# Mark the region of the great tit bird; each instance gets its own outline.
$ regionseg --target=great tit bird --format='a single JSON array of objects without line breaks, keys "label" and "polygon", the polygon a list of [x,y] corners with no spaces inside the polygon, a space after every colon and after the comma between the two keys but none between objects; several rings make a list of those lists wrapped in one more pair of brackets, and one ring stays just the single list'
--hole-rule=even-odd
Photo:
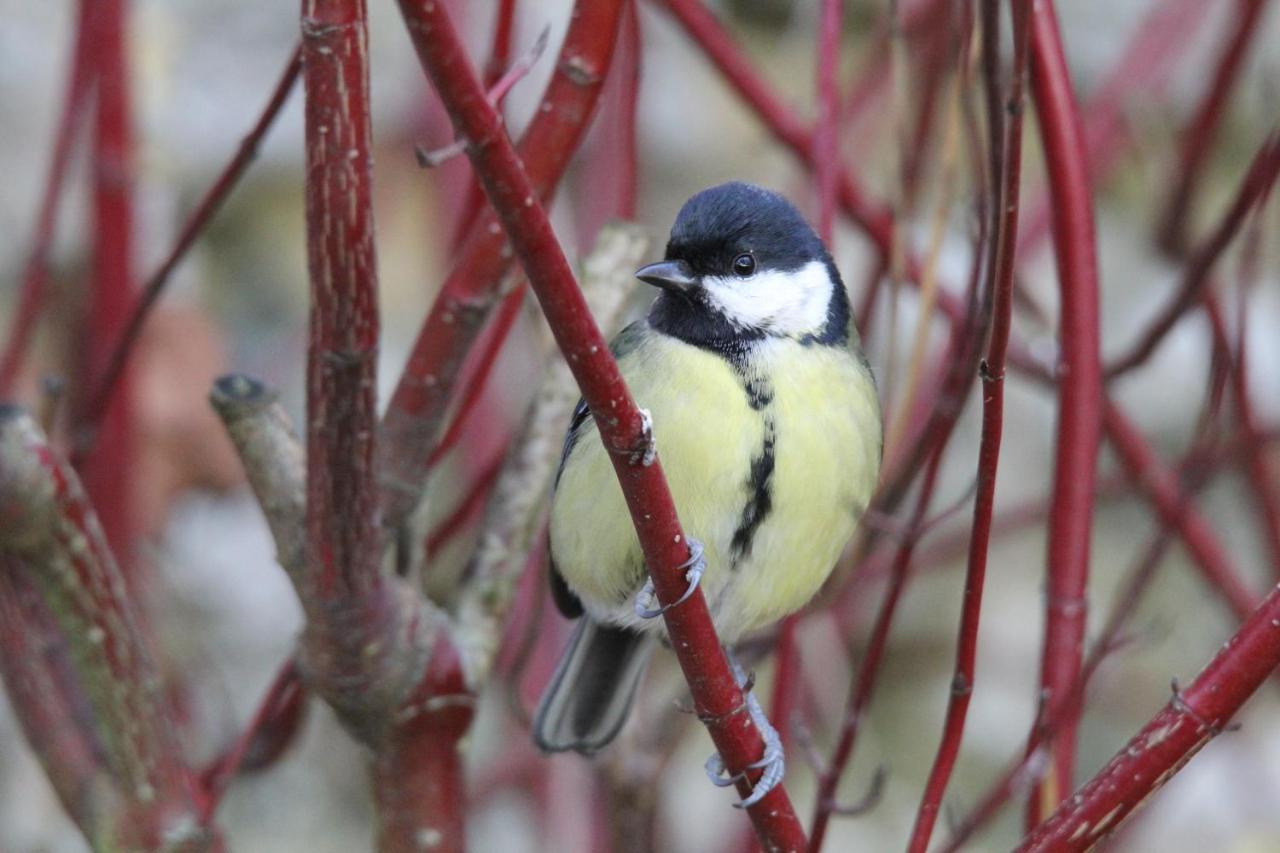
[{"label": "great tit bird", "polygon": [[[664,260],[641,268],[636,277],[660,290],[646,318],[623,329],[610,345],[637,404],[646,410],[682,525],[706,564],[700,581],[720,639],[726,645],[803,607],[828,577],[870,500],[880,472],[882,429],[876,387],[853,325],[846,290],[827,249],[799,212],[780,194],[737,181],[698,192],[681,208],[670,234]],[[664,632],[663,620],[633,601],[648,580],[641,549],[610,461],[586,405],[579,403],[567,431],[550,514],[551,587],[559,610],[579,624],[536,713],[533,736],[542,750],[594,753],[615,738],[626,718],[651,651]]]}]

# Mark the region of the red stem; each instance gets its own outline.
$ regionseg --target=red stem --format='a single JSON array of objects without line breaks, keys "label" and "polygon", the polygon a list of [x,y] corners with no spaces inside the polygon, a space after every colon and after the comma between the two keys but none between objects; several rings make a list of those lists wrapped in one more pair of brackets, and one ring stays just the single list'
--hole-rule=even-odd
[{"label": "red stem", "polygon": [[870,636],[864,658],[855,680],[851,683],[838,738],[829,763],[820,774],[811,831],[809,851],[816,853],[821,849],[830,820],[837,806],[835,798],[841,777],[852,758],[863,717],[873,695],[894,618],[909,578],[912,556],[919,539],[919,533],[935,489],[944,446],[940,444],[926,463],[925,472],[912,514],[907,524],[907,534],[896,552],[887,587]]},{"label": "red stem", "polygon": [[[97,74],[97,110],[93,136],[92,252],[90,285],[82,333],[77,343],[77,385],[73,402],[74,436],[87,427],[98,429],[102,443],[97,453],[77,461],[79,472],[114,550],[123,556],[131,553],[135,522],[133,514],[133,422],[127,376],[121,378],[121,392],[114,404],[101,413],[99,421],[88,421],[88,395],[101,376],[112,345],[128,320],[134,286],[133,249],[133,147],[129,73],[125,52],[128,0],[99,0],[90,45]],[[131,561],[125,558],[126,575]]]},{"label": "red stem", "polygon": [[1187,689],[1175,689],[1173,698],[1098,774],[1069,798],[1017,848],[1024,851],[1087,850],[1104,838],[1228,724],[1233,716],[1280,663],[1280,587],[1274,589]]},{"label": "red stem", "polygon": [[[1108,174],[1134,139],[1128,123],[1132,105],[1140,99],[1150,103],[1161,96],[1175,73],[1185,66],[1184,51],[1202,31],[1203,21],[1215,4],[1201,0],[1166,0],[1151,5],[1150,10],[1134,30],[1134,35],[1097,89],[1086,102],[1082,111],[1086,122],[1085,135],[1091,181],[1098,182]],[[1024,206],[1025,212],[1021,225],[1018,254],[1024,258],[1049,232],[1051,201],[1047,193],[1038,193],[1030,203]]]},{"label": "red stem", "polygon": [[279,670],[248,724],[228,749],[200,773],[199,818],[201,825],[208,825],[231,782],[243,771],[262,767],[276,759],[293,739],[300,725],[306,696],[295,659],[290,658]]},{"label": "red stem", "polygon": [[[1100,435],[1102,394],[1099,340],[1098,285],[1092,203],[1080,121],[1065,60],[1053,0],[1038,0],[1032,7],[1031,78],[1053,201],[1053,232],[1061,298],[1058,426],[1051,514],[1049,519],[1046,622],[1041,674],[1042,708],[1052,704],[1074,683],[1080,670],[1086,618],[1089,546]],[[1051,785],[1032,794],[1030,814],[1037,817],[1043,805],[1057,803],[1072,787],[1077,721],[1067,720],[1053,741]]]},{"label": "red stem", "polygon": [[983,50],[990,146],[999,146],[999,156],[992,156],[991,230],[987,291],[992,294],[993,314],[987,354],[980,371],[983,391],[982,424],[976,490],[954,670],[943,733],[923,795],[908,848],[913,853],[924,853],[927,849],[946,788],[959,753],[968,708],[976,677],[976,658],[982,598],[992,527],[996,481],[1003,427],[1004,380],[1012,314],[1021,168],[1023,96],[1030,16],[1026,0],[1011,0],[1009,5],[1013,23],[1013,65],[1006,95],[999,79],[999,0],[986,0],[983,4]]},{"label": "red stem", "polygon": [[[295,47],[264,109],[251,130],[242,140],[235,154],[189,216],[168,255],[143,285],[139,296],[132,306],[127,323],[114,343],[104,371],[89,397],[84,418],[89,425],[95,424],[111,401],[113,392],[123,373],[129,355],[139,336],[146,319],[161,295],[173,272],[218,212],[255,157],[261,142],[272,125],[297,80],[301,66],[301,45]],[[78,453],[88,452],[92,431],[79,435]]]},{"label": "red stem", "polygon": [[[436,444],[465,356],[474,341],[514,264],[500,225],[492,211],[485,211],[458,252],[458,261],[446,280],[418,335],[403,374],[387,406],[381,427],[382,445],[379,472],[384,528],[393,529],[401,525],[420,497],[432,448]],[[548,201],[585,132],[613,54],[614,42],[626,0],[577,0],[552,78],[530,125],[519,142],[525,170],[539,200]]]},{"label": "red stem", "polygon": [[[420,59],[451,116],[492,206],[497,211],[586,401],[594,413],[611,413],[596,418],[601,437],[611,454],[660,602],[673,604],[686,590],[683,572],[677,568],[690,554],[659,462],[645,467],[639,460],[648,445],[641,416],[590,313],[524,167],[487,100],[443,5],[429,0],[400,0],[400,8]],[[713,627],[704,597],[699,589],[685,603],[666,612],[665,619],[672,646],[685,673],[699,718],[703,719],[731,773],[740,774],[763,754],[761,736],[746,714],[744,697],[732,674]],[[800,849],[805,837],[782,785],[747,810],[766,849]],[[745,779],[738,789],[749,790],[752,783]]]},{"label": "red stem", "polygon": [[1196,192],[1205,168],[1215,135],[1224,113],[1231,102],[1231,94],[1255,36],[1262,30],[1260,19],[1266,6],[1266,0],[1236,0],[1237,16],[1234,27],[1229,31],[1220,48],[1213,75],[1191,121],[1182,133],[1180,153],[1171,176],[1172,191],[1158,233],[1158,242],[1169,254],[1180,254],[1187,241],[1187,225]]},{"label": "red stem", "polygon": [[[655,0],[672,14],[726,80],[759,116],[779,140],[807,164],[814,165],[814,137],[805,124],[768,85],[717,19],[697,0]],[[891,213],[887,207],[873,205],[848,169],[841,169],[838,180],[838,193],[841,206],[848,216],[864,228],[880,254],[887,254],[891,245],[894,226]]]},{"label": "red stem", "polygon": [[822,0],[820,21],[817,81],[818,116],[813,138],[813,153],[819,202],[819,235],[832,249],[840,161],[837,135],[839,116],[839,89],[837,79],[843,12],[843,0]]},{"label": "red stem", "polygon": [[524,286],[512,289],[503,299],[496,313],[483,334],[479,347],[468,360],[469,364],[463,370],[464,381],[462,395],[446,431],[428,458],[428,470],[433,469],[443,456],[458,445],[466,430],[469,417],[482,397],[499,356],[519,316],[525,293]]},{"label": "red stem", "polygon": [[1130,420],[1109,400],[1104,406],[1104,423],[1111,444],[1122,464],[1149,494],[1160,516],[1178,529],[1184,544],[1209,584],[1219,591],[1237,619],[1242,621],[1251,611],[1258,598],[1242,582],[1209,521],[1197,511],[1192,503],[1183,503],[1179,498],[1180,491],[1176,475],[1166,467]]},{"label": "red stem", "polygon": [[506,457],[505,446],[499,447],[493,458],[482,468],[478,476],[468,485],[467,490],[450,513],[440,521],[427,537],[426,548],[428,561],[437,555],[442,548],[466,530],[470,523],[478,518],[495,486]]},{"label": "red stem", "polygon": [[1229,207],[1210,235],[1197,247],[1188,260],[1180,286],[1128,353],[1108,366],[1107,378],[1113,378],[1145,363],[1175,324],[1201,297],[1210,282],[1210,272],[1222,254],[1241,230],[1244,220],[1255,207],[1262,205],[1280,173],[1280,130],[1273,130],[1256,153]]},{"label": "red stem", "polygon": [[1215,299],[1205,299],[1216,345],[1235,353],[1234,366],[1230,373],[1231,387],[1243,452],[1243,469],[1256,499],[1255,507],[1266,545],[1271,557],[1274,576],[1280,578],[1280,492],[1269,465],[1262,429],[1250,394],[1247,367],[1246,329],[1248,322],[1248,310],[1242,310],[1238,316],[1240,345],[1232,347],[1221,312]]},{"label": "red stem", "polygon": [[50,253],[56,227],[59,206],[66,180],[69,163],[79,129],[84,120],[98,69],[89,56],[93,23],[90,19],[98,5],[90,0],[80,0],[70,66],[62,107],[54,137],[51,159],[36,217],[36,224],[22,272],[18,302],[14,308],[4,351],[0,359],[0,399],[10,398],[44,305]]},{"label": "red stem", "polygon": [[100,754],[95,731],[87,718],[90,714],[82,685],[77,683],[65,640],[52,615],[20,560],[8,554],[0,556],[0,669],[9,703],[25,737],[70,818],[88,832],[102,817],[95,814],[96,800],[87,795],[109,772]]}]

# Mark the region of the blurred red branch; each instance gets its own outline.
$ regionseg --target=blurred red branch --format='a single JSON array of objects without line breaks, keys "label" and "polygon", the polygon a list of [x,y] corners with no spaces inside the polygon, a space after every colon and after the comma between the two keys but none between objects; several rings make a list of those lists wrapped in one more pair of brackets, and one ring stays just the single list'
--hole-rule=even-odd
[{"label": "blurred red branch", "polygon": [[239,774],[268,766],[279,757],[296,736],[306,707],[306,691],[302,685],[296,661],[291,657],[279,670],[250,721],[230,746],[200,773],[198,797],[201,825],[208,825],[229,785]]},{"label": "blurred red branch", "polygon": [[4,668],[8,677],[19,671],[48,680],[45,686],[54,690],[20,712],[59,793],[90,842],[99,847],[149,850],[201,848],[212,842],[195,819],[194,792],[161,691],[159,671],[150,657],[135,606],[94,512],[72,468],[57,456],[31,417],[15,407],[0,407],[0,562],[7,602],[0,614],[5,623],[0,635],[13,639],[18,619],[36,630],[2,651],[6,658],[22,653],[22,645],[46,658]]},{"label": "blurred red branch", "polygon": [[1280,174],[1280,130],[1273,130],[1256,153],[1228,208],[1213,230],[1189,257],[1180,286],[1126,354],[1116,359],[1107,369],[1107,379],[1113,378],[1145,363],[1180,318],[1197,303],[1211,281],[1210,272],[1222,254],[1240,232],[1245,219],[1254,208],[1262,205]]},{"label": "blurred red branch", "polygon": [[1124,467],[1150,496],[1159,515],[1179,531],[1184,544],[1209,584],[1220,593],[1237,620],[1244,620],[1252,610],[1258,598],[1244,584],[1209,521],[1195,509],[1194,504],[1182,501],[1176,475],[1168,469],[1130,420],[1113,403],[1107,402],[1104,407],[1104,421],[1110,443]]},{"label": "blurred red branch", "polygon": [[837,134],[839,118],[839,89],[837,79],[839,63],[839,45],[842,28],[843,12],[843,0],[822,0],[820,20],[817,83],[818,116],[813,137],[813,161],[815,165],[819,204],[818,231],[823,240],[832,248],[840,160]]},{"label": "blurred red branch", "polygon": [[[1097,457],[1100,442],[1102,388],[1099,349],[1100,326],[1093,209],[1080,120],[1058,30],[1055,8],[1051,0],[1032,4],[1031,79],[1053,202],[1053,232],[1061,298],[1058,418],[1052,505],[1048,528],[1047,606],[1041,677],[1041,707],[1048,707],[1069,689],[1080,671],[1087,607],[1086,595]],[[1051,745],[1051,784],[1034,792],[1029,812],[1036,817],[1044,806],[1057,803],[1072,786],[1076,735],[1075,721],[1066,721]]]},{"label": "blurred red branch", "polygon": [[[459,136],[467,140],[467,154],[517,254],[586,401],[595,414],[601,437],[611,454],[660,602],[673,604],[685,591],[684,573],[676,568],[690,554],[659,462],[644,466],[640,461],[649,442],[641,416],[584,301],[522,163],[485,96],[443,5],[423,0],[400,0],[400,8],[420,59],[452,117]],[[716,636],[700,590],[684,603],[666,612],[665,619],[674,649],[688,680],[699,718],[703,719],[732,775],[743,774],[740,790],[750,790],[747,767],[763,754],[761,736],[745,712],[745,701]],[[778,786],[748,810],[765,849],[799,849],[805,837],[783,788]]]},{"label": "blurred red branch", "polygon": [[92,0],[79,0],[73,47],[62,105],[51,150],[50,161],[35,221],[36,225],[26,256],[20,281],[18,303],[13,309],[3,354],[0,358],[0,400],[10,397],[45,302],[49,262],[59,207],[76,138],[87,113],[98,68],[90,59],[92,18],[100,5]]},{"label": "blurred red branch", "polygon": [[[485,211],[476,221],[423,324],[382,420],[379,474],[384,528],[398,528],[420,498],[432,451],[438,440],[464,360],[510,273],[514,261],[493,211]],[[625,0],[578,0],[554,72],[533,119],[520,140],[520,151],[537,199],[548,201],[586,130],[609,67]]]},{"label": "blurred red branch", "polygon": [[1195,194],[1206,165],[1216,131],[1231,100],[1231,94],[1255,37],[1262,29],[1260,22],[1267,0],[1236,0],[1236,18],[1221,44],[1213,74],[1192,119],[1182,133],[1179,156],[1170,176],[1171,191],[1157,235],[1157,241],[1169,254],[1180,254],[1187,241],[1188,219],[1191,213]]},{"label": "blurred red branch", "polygon": [[1127,815],[1157,790],[1212,738],[1223,731],[1237,711],[1280,663],[1280,587],[1275,588],[1190,685],[1182,690],[1174,683],[1174,694],[1166,706],[1097,774],[1068,799],[1042,824],[1034,829],[1018,849],[1030,851],[1087,850],[1121,824]]},{"label": "blurred red branch", "polygon": [[1256,499],[1256,509],[1265,544],[1271,557],[1273,575],[1280,578],[1280,494],[1267,457],[1264,433],[1250,394],[1246,337],[1249,311],[1243,309],[1239,314],[1239,346],[1231,346],[1222,313],[1215,300],[1208,298],[1205,303],[1216,345],[1234,352],[1234,364],[1230,374],[1231,390],[1243,452],[1242,467]]},{"label": "blurred red branch", "polygon": [[121,391],[115,402],[90,421],[89,395],[100,379],[113,343],[126,325],[134,293],[134,144],[129,68],[126,52],[129,0],[98,0],[90,40],[91,60],[96,68],[97,93],[93,140],[92,181],[92,231],[90,275],[73,358],[74,367],[71,405],[73,442],[88,429],[100,432],[101,444],[95,453],[73,460],[114,550],[122,557],[122,566],[129,577],[134,534],[134,418],[127,373],[120,378]]},{"label": "blurred red branch", "polygon": [[157,302],[175,269],[218,212],[253,160],[264,137],[274,122],[296,82],[301,66],[301,45],[295,47],[265,107],[249,133],[245,135],[234,155],[188,217],[174,245],[156,270],[144,283],[138,298],[133,302],[126,326],[115,340],[104,370],[88,397],[84,418],[91,429],[78,436],[77,454],[86,453],[93,440],[91,428],[101,417],[123,372],[130,353],[153,306]]},{"label": "blurred red branch", "polygon": [[[1135,138],[1128,118],[1135,104],[1148,102],[1165,91],[1175,73],[1186,66],[1186,53],[1214,4],[1205,0],[1166,0],[1150,5],[1149,11],[1134,29],[1134,34],[1098,87],[1086,100],[1081,110],[1085,123],[1086,160],[1092,182],[1099,182],[1112,170]],[[1018,252],[1024,259],[1049,233],[1052,200],[1047,192],[1038,192],[1024,208]]]}]

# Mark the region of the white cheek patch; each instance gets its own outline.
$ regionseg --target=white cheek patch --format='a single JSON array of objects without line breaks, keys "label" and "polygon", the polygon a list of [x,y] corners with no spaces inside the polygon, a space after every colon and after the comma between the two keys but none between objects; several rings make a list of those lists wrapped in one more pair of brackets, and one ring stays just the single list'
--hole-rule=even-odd
[{"label": "white cheek patch", "polygon": [[797,270],[760,272],[748,278],[724,277],[703,277],[702,285],[710,299],[732,324],[742,328],[758,328],[778,334],[797,337],[820,333],[826,324],[833,283],[826,266],[821,261],[812,261]]}]

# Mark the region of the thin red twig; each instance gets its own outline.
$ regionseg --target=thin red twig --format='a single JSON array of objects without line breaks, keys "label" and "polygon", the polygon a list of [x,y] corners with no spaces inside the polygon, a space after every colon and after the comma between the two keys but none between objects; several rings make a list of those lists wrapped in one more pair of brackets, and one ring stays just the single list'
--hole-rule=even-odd
[{"label": "thin red twig", "polygon": [[820,20],[818,60],[816,89],[817,93],[818,116],[813,137],[813,152],[819,203],[818,232],[830,249],[834,230],[840,157],[838,143],[839,97],[838,77],[840,36],[842,30],[843,0],[822,0]]},{"label": "thin red twig", "polygon": [[821,850],[830,820],[837,807],[835,799],[840,780],[853,755],[862,720],[874,692],[892,625],[909,578],[912,558],[921,525],[924,520],[936,486],[943,446],[939,445],[936,452],[926,461],[926,468],[911,516],[907,524],[907,535],[896,550],[889,583],[881,603],[858,674],[851,684],[837,740],[830,760],[820,773],[811,830],[809,850],[814,853]]},{"label": "thin red twig", "polygon": [[1242,310],[1237,318],[1239,345],[1232,348],[1226,329],[1224,320],[1215,300],[1205,299],[1213,333],[1217,345],[1234,351],[1234,365],[1230,375],[1231,393],[1234,403],[1243,452],[1243,468],[1256,500],[1256,510],[1265,543],[1271,558],[1274,576],[1280,577],[1280,492],[1268,458],[1261,425],[1250,393],[1247,350],[1245,342],[1249,311]]},{"label": "thin red twig", "polygon": [[1004,379],[1013,305],[1015,256],[1020,194],[1023,98],[1030,16],[1027,3],[1013,0],[1009,4],[1013,25],[1013,64],[1007,89],[1001,85],[999,71],[999,0],[985,0],[982,7],[984,68],[991,161],[992,198],[987,290],[992,294],[993,314],[987,354],[980,371],[983,392],[982,427],[977,468],[977,482],[954,670],[942,737],[920,804],[908,849],[914,853],[926,851],[948,782],[959,752],[969,703],[976,678],[976,661],[982,598],[992,526],[995,491],[1003,426]]},{"label": "thin red twig", "polygon": [[[1215,4],[1204,0],[1167,0],[1152,4],[1118,59],[1083,106],[1090,178],[1096,183],[1108,175],[1135,139],[1128,118],[1135,104],[1151,102],[1165,91],[1176,72],[1185,66],[1186,51],[1200,32],[1205,19]],[[1020,229],[1019,256],[1024,257],[1049,234],[1052,203],[1048,193],[1039,192],[1023,207],[1026,211]]]},{"label": "thin red twig", "polygon": [[1237,16],[1220,47],[1213,74],[1191,120],[1182,133],[1179,155],[1170,175],[1171,189],[1165,212],[1157,233],[1157,242],[1170,254],[1180,254],[1187,241],[1188,219],[1192,211],[1195,194],[1204,171],[1216,132],[1231,101],[1231,95],[1255,37],[1262,29],[1260,21],[1267,4],[1265,0],[1235,0]]},{"label": "thin red twig", "polygon": [[1210,281],[1210,272],[1222,254],[1240,232],[1242,224],[1253,209],[1263,203],[1280,173],[1280,130],[1273,130],[1264,141],[1252,160],[1228,208],[1214,229],[1189,257],[1180,286],[1126,354],[1108,366],[1107,378],[1113,378],[1144,364],[1180,318],[1197,303]]},{"label": "thin red twig", "polygon": [[[173,247],[152,275],[146,280],[136,301],[132,305],[127,324],[115,340],[104,370],[88,398],[84,417],[88,425],[96,423],[110,402],[113,392],[145,322],[176,268],[218,212],[253,160],[263,139],[281,110],[299,75],[301,45],[295,47],[262,112],[252,128],[241,141],[237,151],[188,217]],[[86,453],[92,440],[92,430],[79,435],[78,453]]]},{"label": "thin red twig", "polygon": [[[200,825],[208,825],[231,782],[244,770],[255,769],[276,758],[292,740],[299,726],[306,695],[295,659],[290,658],[280,669],[259,704],[253,717],[228,749],[207,766],[199,775],[198,812]],[[261,745],[264,738],[269,739],[265,751]]]},{"label": "thin red twig", "polygon": [[80,0],[66,88],[54,138],[49,166],[36,217],[36,224],[20,278],[18,304],[14,307],[3,354],[0,358],[0,399],[10,397],[44,305],[49,260],[60,202],[77,134],[86,116],[97,68],[89,58],[92,24],[90,19],[100,5],[89,0]]},{"label": "thin red twig", "polygon": [[[659,462],[641,464],[649,441],[640,414],[588,309],[531,182],[482,89],[443,5],[425,0],[400,0],[400,8],[420,59],[452,117],[459,135],[468,140],[468,155],[491,203],[499,216],[589,406],[596,415],[601,437],[612,456],[660,602],[674,603],[685,592],[686,580],[677,568],[690,554]],[[764,752],[760,734],[745,713],[745,701],[725,658],[700,590],[684,603],[667,611],[664,618],[675,651],[689,683],[699,717],[703,719],[731,773],[743,775],[740,790],[749,790],[754,775],[746,768]],[[804,845],[804,834],[781,785],[747,810],[766,849],[797,849]]]}]

